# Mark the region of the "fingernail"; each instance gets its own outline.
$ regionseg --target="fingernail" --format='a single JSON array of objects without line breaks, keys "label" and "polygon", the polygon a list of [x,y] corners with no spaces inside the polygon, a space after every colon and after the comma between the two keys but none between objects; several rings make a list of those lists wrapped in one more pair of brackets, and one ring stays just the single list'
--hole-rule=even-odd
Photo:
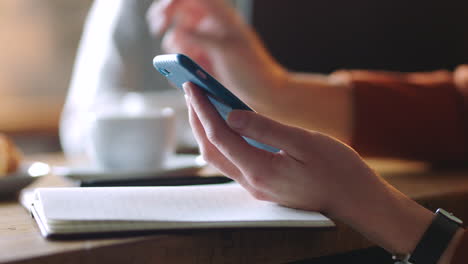
[{"label": "fingernail", "polygon": [[187,82],[183,84],[183,89],[186,95],[190,98],[192,94],[191,95],[190,87],[188,82]]},{"label": "fingernail", "polygon": [[227,122],[228,124],[232,129],[239,130],[243,129],[246,125],[246,119],[241,113],[237,112],[234,109],[229,115],[227,119]]}]

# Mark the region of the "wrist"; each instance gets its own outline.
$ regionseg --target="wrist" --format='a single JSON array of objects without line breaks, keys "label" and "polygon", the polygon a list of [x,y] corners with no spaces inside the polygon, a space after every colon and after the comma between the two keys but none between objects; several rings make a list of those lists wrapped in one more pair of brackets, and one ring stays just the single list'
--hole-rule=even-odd
[{"label": "wrist", "polygon": [[[348,201],[345,203],[335,203],[326,214],[349,225],[379,246],[383,247],[392,254],[404,256],[414,254],[416,248],[426,236],[425,234],[434,221],[436,214],[428,210],[387,184],[371,173],[368,173],[368,177],[364,182],[367,184],[361,184],[367,191],[357,188],[355,194],[334,199],[340,201]],[[463,235],[464,229],[458,228],[442,253],[437,264],[449,264],[453,257]],[[359,175],[350,176],[356,179],[356,183],[363,182]],[[420,248],[418,253],[421,254]],[[442,238],[441,242],[444,243]]]},{"label": "wrist", "polygon": [[[281,104],[285,86],[287,88],[290,82],[290,78],[288,72],[283,67],[272,60],[263,59],[263,60],[250,62],[250,67],[244,67],[247,72],[240,70],[237,72],[239,81],[236,85],[237,89],[236,90],[237,94],[243,101],[257,112],[275,119],[277,119],[276,115],[278,110],[278,103]],[[254,70],[255,78],[251,78],[252,70]],[[255,68],[261,68],[262,70],[255,70]]]},{"label": "wrist", "polygon": [[339,220],[350,226],[362,234],[375,244],[384,248],[388,251],[395,254],[408,254],[412,252],[421,238],[423,234],[430,224],[434,216],[432,212],[426,209],[404,195],[375,175],[368,174],[365,186],[355,189],[353,197],[345,197],[340,201],[347,200],[346,205],[335,206],[330,216]]},{"label": "wrist", "polygon": [[385,238],[389,243],[388,251],[394,254],[412,254],[418,244],[421,240],[425,232],[431,224],[434,218],[434,213],[425,208],[414,201],[402,195],[395,211],[395,216],[398,217],[393,224],[395,228],[401,227],[401,232],[394,234],[387,232],[384,233]]}]

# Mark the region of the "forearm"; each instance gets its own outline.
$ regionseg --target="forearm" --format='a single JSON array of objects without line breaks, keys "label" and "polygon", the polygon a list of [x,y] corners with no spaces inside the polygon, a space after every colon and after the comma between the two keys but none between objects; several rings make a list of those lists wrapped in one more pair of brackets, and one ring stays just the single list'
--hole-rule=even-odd
[{"label": "forearm", "polygon": [[[438,161],[454,161],[466,159],[468,141],[466,137],[467,127],[465,118],[468,107],[463,103],[463,96],[460,90],[461,84],[468,83],[462,78],[452,78],[452,73],[441,71],[429,73],[416,73],[408,74],[372,71],[342,71],[327,75],[296,73],[285,73],[283,78],[279,78],[262,96],[260,92],[255,99],[256,110],[282,122],[329,134],[351,145],[362,155]],[[433,146],[428,152],[427,145]],[[460,75],[465,78],[468,74]]]},{"label": "forearm", "polygon": [[267,96],[269,102],[259,109],[256,110],[281,122],[331,135],[346,143],[350,142],[352,131],[353,108],[352,91],[340,79],[318,74],[294,73],[287,73],[283,81],[274,87]]},{"label": "forearm", "polygon": [[[340,220],[347,224],[365,236],[371,241],[384,248],[392,254],[411,254],[414,250],[434,218],[434,213],[423,207],[400,192],[381,179],[374,176],[371,181],[354,190],[356,195],[351,196],[354,198],[345,203],[334,206],[335,209],[330,212],[330,216]],[[439,260],[438,264],[449,264],[464,230],[460,228],[457,232]]]},{"label": "forearm", "polygon": [[466,135],[468,130],[466,116],[468,109],[459,86],[454,82],[453,73],[446,71],[440,71],[428,73],[399,73],[364,71],[343,71],[332,74],[332,76],[339,76],[348,82],[353,94],[353,127],[351,145],[362,155],[377,157],[390,157],[422,160],[435,162],[454,161],[462,161],[466,159],[468,142]]}]

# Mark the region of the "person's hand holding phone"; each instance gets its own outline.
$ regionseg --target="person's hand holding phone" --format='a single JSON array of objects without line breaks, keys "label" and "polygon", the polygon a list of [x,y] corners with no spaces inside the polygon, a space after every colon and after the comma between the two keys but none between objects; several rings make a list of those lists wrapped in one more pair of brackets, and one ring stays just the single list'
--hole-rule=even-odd
[{"label": "person's hand holding phone", "polygon": [[[335,208],[338,201],[358,197],[342,197],[350,194],[349,186],[361,180],[363,186],[378,183],[378,179],[362,160],[356,152],[347,146],[323,134],[281,124],[253,112],[247,111],[233,110],[225,122],[213,107],[201,90],[192,83],[184,83],[184,89],[187,95],[190,122],[204,159],[226,175],[240,183],[256,197],[260,199],[273,201],[291,207],[330,213]],[[272,153],[251,146],[240,136],[245,136],[283,150],[277,153]]]},{"label": "person's hand holding phone", "polygon": [[[335,139],[321,133],[308,131],[295,127],[287,126],[250,111],[235,110],[230,113],[226,122],[221,118],[200,89],[191,83],[184,83],[189,113],[189,118],[195,137],[198,141],[203,158],[222,173],[238,182],[258,199],[270,201],[289,207],[307,210],[319,211],[352,227],[366,236],[372,241],[392,252],[411,252],[432,219],[432,213],[411,200],[389,185],[374,173],[354,150]],[[277,153],[268,152],[249,145],[241,136],[245,136],[280,149]]]}]

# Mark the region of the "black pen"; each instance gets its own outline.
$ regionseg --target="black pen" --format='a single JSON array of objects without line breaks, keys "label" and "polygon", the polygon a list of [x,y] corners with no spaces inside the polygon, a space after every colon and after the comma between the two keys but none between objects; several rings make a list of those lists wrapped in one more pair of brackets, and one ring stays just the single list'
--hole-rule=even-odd
[{"label": "black pen", "polygon": [[80,180],[80,187],[112,187],[135,186],[173,186],[192,185],[211,184],[215,184],[231,182],[232,180],[226,177],[222,176],[211,176],[207,177],[193,176],[185,176],[181,177],[171,177],[149,178],[134,178],[130,179],[108,180]]}]

